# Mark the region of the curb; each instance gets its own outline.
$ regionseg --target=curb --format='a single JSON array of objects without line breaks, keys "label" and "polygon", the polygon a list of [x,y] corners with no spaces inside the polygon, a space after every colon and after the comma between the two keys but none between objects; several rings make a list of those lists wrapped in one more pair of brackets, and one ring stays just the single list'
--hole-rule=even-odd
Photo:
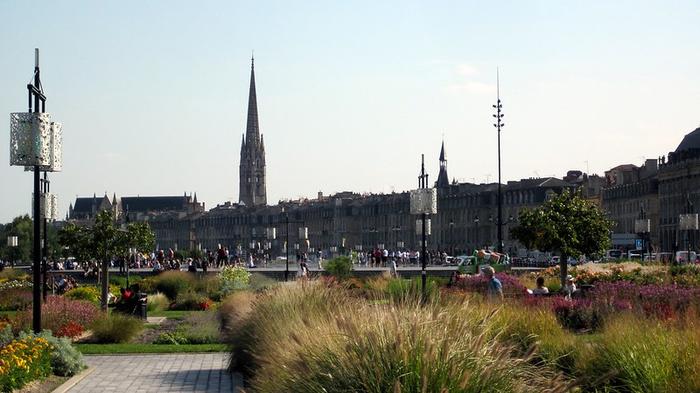
[{"label": "curb", "polygon": [[89,375],[96,369],[93,367],[89,367],[80,373],[74,376],[52,391],[52,393],[64,393],[68,391]]}]

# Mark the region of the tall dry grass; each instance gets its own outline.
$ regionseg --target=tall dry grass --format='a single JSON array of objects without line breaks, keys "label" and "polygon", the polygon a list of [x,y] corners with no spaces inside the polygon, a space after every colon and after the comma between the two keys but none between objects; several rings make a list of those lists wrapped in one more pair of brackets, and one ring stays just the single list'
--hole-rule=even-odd
[{"label": "tall dry grass", "polygon": [[695,326],[687,325],[683,326],[660,322],[629,314],[614,319],[605,326],[601,335],[582,348],[577,358],[576,371],[582,375],[587,389],[615,392],[656,392],[675,393],[700,391],[700,334]]},{"label": "tall dry grass", "polygon": [[231,367],[249,373],[252,390],[259,392],[495,392],[559,392],[568,390],[571,384],[550,365],[533,363],[533,351],[521,351],[501,340],[505,333],[495,313],[484,307],[474,307],[467,301],[452,300],[443,302],[435,299],[427,304],[405,298],[379,305],[348,296],[348,291],[335,287],[328,287],[312,282],[304,287],[288,285],[277,288],[253,300],[250,312],[244,317],[231,324],[233,351]]}]

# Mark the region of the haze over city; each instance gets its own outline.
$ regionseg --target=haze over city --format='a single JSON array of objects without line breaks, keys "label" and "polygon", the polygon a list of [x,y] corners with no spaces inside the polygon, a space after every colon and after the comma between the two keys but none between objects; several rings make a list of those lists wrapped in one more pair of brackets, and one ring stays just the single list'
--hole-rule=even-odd
[{"label": "haze over city", "polygon": [[[0,64],[0,111],[4,113],[26,111],[26,85],[32,76],[34,47],[41,48],[42,81],[47,97],[47,112],[64,125],[64,170],[50,176],[63,216],[76,195],[177,195],[193,192],[210,207],[226,201],[237,202],[240,140],[245,130],[251,55],[254,49],[260,130],[266,138],[268,202],[342,191],[386,193],[416,188],[421,153],[425,153],[431,182],[437,178],[439,145],[444,138],[450,176],[462,181],[482,183],[497,179],[496,139],[491,106],[496,100],[496,66],[500,69],[504,119],[503,141],[503,181],[539,176],[562,176],[571,168],[599,174],[618,164],[638,164],[674,150],[684,135],[698,127],[700,53],[698,49],[700,5],[696,2],[597,2],[578,4],[555,2],[441,3],[415,2],[289,3],[169,2],[167,7],[160,3],[122,2],[111,4],[84,2],[41,4],[17,1],[0,3],[0,42],[4,51]],[[0,177],[5,185],[0,206],[0,222],[30,211],[31,175],[8,164],[9,121],[0,151]]]}]

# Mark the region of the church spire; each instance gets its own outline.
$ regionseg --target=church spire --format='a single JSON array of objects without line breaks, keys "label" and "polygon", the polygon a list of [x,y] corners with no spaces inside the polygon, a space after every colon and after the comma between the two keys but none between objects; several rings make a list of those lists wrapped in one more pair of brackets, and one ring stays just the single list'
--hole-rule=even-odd
[{"label": "church spire", "polygon": [[445,154],[444,140],[443,139],[439,158],[440,164],[439,162],[440,168],[438,178],[436,182],[436,187],[440,188],[449,186],[449,178],[447,174],[447,162]]},{"label": "church spire", "polygon": [[252,142],[253,146],[258,144],[260,140],[259,133],[259,129],[258,116],[254,68],[254,58],[251,56],[251,71],[249,93],[246,134],[246,141],[249,146]]}]

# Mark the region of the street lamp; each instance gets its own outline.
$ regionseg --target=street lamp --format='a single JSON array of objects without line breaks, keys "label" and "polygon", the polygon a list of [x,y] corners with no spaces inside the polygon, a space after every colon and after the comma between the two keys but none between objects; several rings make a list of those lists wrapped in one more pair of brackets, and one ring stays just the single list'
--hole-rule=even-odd
[{"label": "street lamp", "polygon": [[453,236],[453,231],[455,226],[455,222],[451,219],[449,222],[450,234],[450,240],[449,238],[450,248],[451,250],[450,255],[454,255],[455,247],[454,249]]},{"label": "street lamp", "polygon": [[635,232],[638,233],[641,238],[642,243],[641,246],[641,262],[644,263],[644,255],[646,238],[650,230],[650,220],[646,218],[646,214],[643,205],[640,205],[640,212],[639,219],[635,220]]},{"label": "street lamp", "polygon": [[476,234],[475,238],[476,242],[476,247],[478,250],[479,246],[479,224],[480,220],[478,215],[474,217],[473,221],[475,224],[475,230]]},{"label": "street lamp", "polygon": [[500,84],[498,71],[497,67],[497,104],[492,107],[496,109],[496,113],[492,116],[497,119],[494,125],[497,129],[498,147],[498,190],[497,194],[498,200],[498,219],[497,223],[498,229],[498,252],[502,253],[503,244],[502,233],[502,192],[501,169],[501,129],[504,125],[501,119],[505,116],[502,113],[502,106],[500,98]]},{"label": "street lamp", "polygon": [[[8,236],[7,239],[7,244],[8,248],[14,248],[18,247],[18,237],[16,236]],[[10,257],[10,265],[13,269],[14,267],[14,258]],[[12,256],[12,253],[8,254]]]},{"label": "street lamp", "polygon": [[679,230],[685,230],[686,238],[687,261],[685,262],[690,262],[690,230],[698,230],[699,225],[698,220],[698,213],[690,213],[693,209],[693,205],[690,200],[689,195],[687,198],[687,213],[679,215]]},{"label": "street lamp", "polygon": [[[27,84],[28,96],[28,111],[20,113],[11,113],[10,142],[10,166],[24,166],[26,170],[34,171],[33,193],[33,214],[34,218],[33,229],[33,286],[32,325],[35,333],[39,333],[41,329],[41,291],[42,283],[41,276],[42,254],[40,242],[41,237],[42,205],[41,200],[42,194],[40,172],[47,172],[57,172],[62,170],[62,128],[60,124],[51,121],[51,116],[45,112],[45,103],[46,99],[40,79],[39,56],[39,50],[35,48],[35,64],[33,78],[33,83]],[[54,199],[44,192],[44,201],[50,201]],[[49,210],[45,208],[44,217],[48,217]]]},{"label": "street lamp", "polygon": [[426,296],[426,286],[427,278],[426,265],[427,231],[426,224],[427,214],[437,214],[437,190],[434,188],[428,188],[428,175],[425,171],[424,158],[424,154],[421,157],[421,171],[418,177],[419,181],[419,188],[410,192],[410,213],[416,215],[420,215],[421,227],[420,233],[421,237],[421,283],[424,300]]}]

